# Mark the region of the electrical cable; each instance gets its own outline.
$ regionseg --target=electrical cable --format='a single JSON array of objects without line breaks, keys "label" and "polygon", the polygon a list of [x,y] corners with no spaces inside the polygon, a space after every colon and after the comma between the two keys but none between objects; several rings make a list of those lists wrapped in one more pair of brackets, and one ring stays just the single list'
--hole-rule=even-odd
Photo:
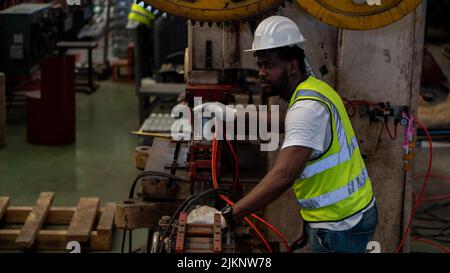
[{"label": "electrical cable", "polygon": [[415,119],[415,123],[421,127],[425,132],[429,141],[430,149],[429,159],[428,163],[428,167],[425,175],[425,179],[418,197],[416,202],[412,209],[412,212],[406,228],[403,233],[403,235],[400,242],[398,246],[396,247],[395,252],[400,252],[405,242],[410,230],[417,211],[422,201],[427,185],[428,185],[431,173],[432,163],[432,142],[431,137],[426,127],[416,120]]},{"label": "electrical cable", "polygon": [[123,233],[121,248],[121,253],[124,253],[124,250],[125,242],[127,229],[126,231],[124,228]]},{"label": "electrical cable", "polygon": [[[450,199],[450,194],[448,194],[444,195],[432,196],[427,196],[423,198],[422,202],[425,203],[435,202],[445,200]],[[446,180],[450,181],[450,177],[448,176],[441,175],[435,174],[431,174],[430,177],[433,178],[439,179]],[[415,175],[411,178],[416,179],[422,177],[424,177],[424,175]]]},{"label": "electrical cable", "polygon": [[379,148],[381,142],[381,138],[384,128],[384,123],[381,123],[381,127],[378,135],[377,142],[376,146],[373,152],[369,155],[367,156],[372,156],[376,154]]},{"label": "electrical cable", "polygon": [[238,158],[235,150],[232,144],[229,140],[226,140],[233,156],[234,160],[235,174],[233,178],[232,190],[235,192],[236,192],[238,184],[239,184],[239,171]]},{"label": "electrical cable", "polygon": [[180,181],[185,182],[189,182],[189,180],[181,177],[169,174],[163,172],[153,171],[145,171],[143,172],[142,172],[136,177],[131,186],[129,194],[129,198],[133,198],[136,184],[141,178],[149,176],[162,177]]},{"label": "electrical cable", "polygon": [[450,194],[445,195],[435,196],[424,197],[422,201],[423,202],[429,203],[430,202],[434,202],[450,199]]},{"label": "electrical cable", "polygon": [[129,246],[129,253],[132,253],[132,231],[130,228],[129,233],[129,242],[128,240]]},{"label": "electrical cable", "polygon": [[[141,178],[149,176],[162,177],[176,180],[185,182],[189,182],[189,180],[173,175],[162,172],[154,171],[144,171],[139,174],[135,179],[131,185],[128,197],[130,199],[134,197],[135,188],[137,183]],[[127,230],[124,230],[122,239],[121,252],[122,253],[124,253],[124,249],[127,231]],[[129,237],[129,251],[131,254],[132,250],[132,230],[128,230]]]},{"label": "electrical cable", "polygon": [[[219,188],[219,186],[217,180],[216,171],[217,163],[216,165],[217,145],[217,141],[216,132],[213,139],[212,150],[211,166],[212,172],[212,177],[214,188]],[[270,246],[267,241],[255,225],[246,217],[244,217],[244,219],[255,232],[260,239],[262,240],[269,252],[270,253],[272,253],[272,250]],[[220,198],[232,206],[234,203],[223,195],[219,195]]]},{"label": "electrical cable", "polygon": [[395,123],[395,131],[393,136],[388,125],[387,120],[387,118],[384,122],[385,128],[386,126],[386,131],[388,134],[391,140],[395,140],[397,137],[397,123]]},{"label": "electrical cable", "polygon": [[[217,183],[216,171],[217,163],[216,165],[217,144],[218,146],[217,142],[216,133],[213,140],[212,164],[213,180],[213,184],[215,188],[219,188],[218,181]],[[282,240],[285,245],[288,252],[292,251],[287,241],[281,233],[274,227],[269,223],[255,214],[253,213],[250,215],[264,224],[270,229],[277,234],[278,237]],[[222,198],[222,199],[230,205],[234,205],[234,203],[223,196],[218,195]],[[262,240],[265,241],[265,239],[263,239],[262,234],[259,236],[260,232],[256,229],[254,229],[255,231]],[[253,227],[253,226],[248,219],[244,218],[244,219],[249,225]],[[265,242],[267,248],[270,249],[270,245],[269,247]],[[272,253],[271,249],[269,252]],[[238,165],[238,162],[235,163]],[[237,156],[236,159],[237,161]]]},{"label": "electrical cable", "polygon": [[[256,219],[263,223],[264,224],[270,229],[282,240],[285,245],[288,252],[291,252],[291,248],[288,243],[287,241],[281,233],[274,227],[269,223],[260,217],[253,213],[252,212],[251,216]],[[237,155],[235,158],[235,159],[237,163]],[[235,164],[238,166],[238,163]]]},{"label": "electrical cable", "polygon": [[[193,202],[206,195],[214,192],[218,194],[220,193],[229,195],[236,198],[237,200],[237,196],[234,196],[234,194],[228,190],[212,188],[205,191],[191,196],[181,203],[173,214],[168,225],[167,229],[166,229],[161,237],[161,241],[162,240],[167,237],[169,229],[170,229],[177,216],[181,211],[185,211],[187,207],[189,207]],[[162,250],[162,245],[161,248],[159,252],[163,251]]]},{"label": "electrical cable", "polygon": [[418,237],[417,238],[416,236],[411,238],[412,240],[417,241],[423,242],[434,246],[442,250],[447,253],[450,253],[450,250],[434,242],[433,241]]},{"label": "electrical cable", "polygon": [[[412,223],[415,218],[418,209],[423,202],[433,202],[445,200],[450,198],[450,194],[446,195],[435,196],[429,197],[423,197],[430,178],[434,175],[431,174],[432,158],[432,140],[430,134],[426,128],[420,122],[416,121],[414,122],[423,129],[429,142],[430,148],[430,152],[427,173],[424,175],[425,179],[418,197],[413,194],[414,205],[413,206],[410,219],[409,220],[400,242],[395,251],[400,252],[408,234],[412,226]],[[345,107],[350,117],[354,116],[356,112],[355,106],[358,105],[374,106],[374,104],[367,102],[363,100],[357,100],[353,101],[346,99],[342,99],[346,102]],[[450,253],[450,251],[444,247],[439,245],[432,241],[418,237],[414,237],[411,239],[424,242],[434,245],[436,247],[437,247],[446,252]],[[386,128],[387,133],[392,141],[397,138],[397,130],[398,122],[395,122],[395,129],[394,136],[391,132],[389,127],[387,123],[387,119],[385,119],[384,124]],[[384,111],[380,106],[374,108],[379,111]],[[450,177],[445,177],[445,179],[450,179]],[[377,146],[375,152],[378,148],[378,141]]]}]

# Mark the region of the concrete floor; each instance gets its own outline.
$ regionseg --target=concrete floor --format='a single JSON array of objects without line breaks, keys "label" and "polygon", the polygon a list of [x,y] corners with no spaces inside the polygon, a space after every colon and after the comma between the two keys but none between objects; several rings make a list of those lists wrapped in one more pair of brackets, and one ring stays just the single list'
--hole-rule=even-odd
[{"label": "concrete floor", "polygon": [[[424,202],[419,209],[416,219],[413,224],[416,228],[413,228],[413,236],[417,231],[421,234],[432,236],[424,239],[432,240],[448,249],[450,249],[450,202],[450,198],[436,202]],[[433,157],[432,174],[448,177],[446,178],[431,178],[426,190],[425,197],[450,195],[450,148],[433,148]],[[416,150],[415,171],[416,174],[425,174],[427,167],[429,156],[429,149],[425,148],[420,148]],[[411,251],[416,252],[443,252],[443,251],[429,244],[417,241],[411,241]],[[423,184],[424,178],[420,177],[414,181],[414,189],[417,194],[419,193]],[[432,208],[440,205],[444,205],[437,209],[429,210],[434,216],[424,212],[425,208]],[[443,236],[433,237],[433,234],[441,233]],[[433,219],[435,221],[424,220],[422,218]],[[435,220],[440,217],[440,220]],[[419,229],[416,227],[423,227]]]},{"label": "concrete floor", "polygon": [[[73,145],[52,147],[31,145],[26,140],[26,121],[24,115],[24,107],[17,106],[10,111],[7,133],[7,146],[0,150],[0,196],[11,196],[12,206],[33,205],[41,191],[52,191],[56,193],[53,205],[76,206],[79,197],[96,196],[100,197],[101,203],[118,201],[127,198],[130,185],[135,176],[140,172],[133,167],[133,152],[138,143],[138,138],[129,134],[130,131],[138,129],[138,102],[132,85],[113,83],[105,80],[97,91],[90,95],[76,93],[76,141]],[[439,148],[434,150],[433,173],[450,176],[450,148]],[[450,194],[450,181],[432,178],[426,196]],[[429,149],[418,148],[416,159],[416,173],[425,173]],[[412,242],[412,252],[441,252],[436,247],[419,242]],[[140,230],[133,233],[133,248],[144,245],[146,237],[146,230]],[[114,253],[120,251],[121,233],[116,231],[113,248]],[[442,222],[415,221],[415,225],[442,226]],[[450,210],[446,207],[435,212],[450,220]],[[413,182],[418,193],[423,179]],[[430,233],[440,230],[424,230]],[[449,249],[450,244],[442,244]]]},{"label": "concrete floor", "polygon": [[[26,136],[26,129],[25,110],[24,106],[14,106],[9,112],[10,121],[7,126],[7,146],[0,150],[0,196],[11,196],[11,206],[34,205],[41,191],[52,191],[56,192],[53,204],[59,206],[76,206],[80,197],[96,196],[100,198],[101,206],[106,202],[115,202],[127,198],[130,185],[135,177],[139,172],[133,165],[133,153],[139,138],[128,133],[139,128],[138,115],[138,104],[133,85],[103,81],[98,90],[90,95],[82,93],[76,93],[76,142],[68,146],[38,146],[27,143]],[[121,232],[116,232],[117,237],[114,244],[114,251],[120,250],[118,236]],[[142,239],[137,231],[134,240],[137,246]]]}]

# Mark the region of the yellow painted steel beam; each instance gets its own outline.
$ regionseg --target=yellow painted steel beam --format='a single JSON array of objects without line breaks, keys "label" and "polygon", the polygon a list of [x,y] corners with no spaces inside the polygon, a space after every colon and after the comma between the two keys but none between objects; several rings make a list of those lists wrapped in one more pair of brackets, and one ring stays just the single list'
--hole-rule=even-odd
[{"label": "yellow painted steel beam", "polygon": [[239,20],[255,15],[273,10],[280,4],[286,0],[143,0],[154,8],[168,13],[172,15],[196,21],[209,22],[219,22]]},{"label": "yellow painted steel beam", "polygon": [[369,0],[365,1],[361,0],[297,0],[298,5],[304,9],[309,14],[326,23],[337,27],[346,29],[363,30],[379,28],[390,24],[402,18],[414,10],[420,4],[422,0]]}]

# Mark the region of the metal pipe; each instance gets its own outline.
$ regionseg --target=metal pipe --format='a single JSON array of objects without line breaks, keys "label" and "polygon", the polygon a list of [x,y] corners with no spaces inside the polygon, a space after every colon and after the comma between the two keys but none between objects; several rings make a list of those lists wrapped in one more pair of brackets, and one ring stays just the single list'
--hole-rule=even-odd
[{"label": "metal pipe", "polygon": [[150,253],[157,253],[159,248],[159,239],[160,235],[159,231],[157,231],[153,233],[152,241],[151,246]]}]

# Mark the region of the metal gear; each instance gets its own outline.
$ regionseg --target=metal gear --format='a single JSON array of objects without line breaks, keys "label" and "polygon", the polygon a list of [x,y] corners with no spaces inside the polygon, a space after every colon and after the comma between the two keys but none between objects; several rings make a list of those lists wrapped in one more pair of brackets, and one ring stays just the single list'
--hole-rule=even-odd
[{"label": "metal gear", "polygon": [[146,6],[149,5],[154,9],[160,10],[172,15],[195,21],[206,22],[224,22],[240,20],[256,15],[274,10],[286,0],[202,0],[137,0],[137,2],[145,2]]},{"label": "metal gear", "polygon": [[297,3],[309,14],[326,23],[340,28],[360,30],[365,30],[379,28],[390,24],[404,17],[416,8],[421,2],[421,0],[342,0],[338,1],[334,0],[297,0]]}]

